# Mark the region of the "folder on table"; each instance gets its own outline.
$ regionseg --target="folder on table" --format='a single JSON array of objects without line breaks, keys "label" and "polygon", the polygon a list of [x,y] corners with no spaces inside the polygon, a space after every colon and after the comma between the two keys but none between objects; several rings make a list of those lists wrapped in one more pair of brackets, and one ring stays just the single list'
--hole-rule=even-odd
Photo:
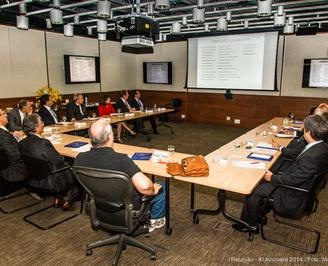
[{"label": "folder on table", "polygon": [[273,157],[272,155],[265,154],[259,153],[255,153],[253,152],[251,153],[246,157],[250,159],[262,160],[267,161],[271,161]]},{"label": "folder on table", "polygon": [[133,160],[149,160],[151,158],[152,154],[153,153],[143,153],[137,152],[130,158]]},{"label": "folder on table", "polygon": [[74,148],[78,148],[87,144],[89,143],[87,142],[76,141],[72,142],[68,144],[65,145],[65,147]]}]

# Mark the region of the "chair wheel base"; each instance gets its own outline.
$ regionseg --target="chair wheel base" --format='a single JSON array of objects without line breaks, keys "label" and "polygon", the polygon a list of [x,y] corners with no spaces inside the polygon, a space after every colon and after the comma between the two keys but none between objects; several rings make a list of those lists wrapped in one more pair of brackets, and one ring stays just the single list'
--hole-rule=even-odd
[{"label": "chair wheel base", "polygon": [[193,224],[198,224],[199,223],[199,219],[197,215],[196,217],[193,218]]},{"label": "chair wheel base", "polygon": [[86,250],[85,256],[86,255],[87,256],[91,256],[92,254],[92,250]]},{"label": "chair wheel base", "polygon": [[155,253],[150,255],[150,259],[152,260],[156,260],[157,258],[156,251]]}]

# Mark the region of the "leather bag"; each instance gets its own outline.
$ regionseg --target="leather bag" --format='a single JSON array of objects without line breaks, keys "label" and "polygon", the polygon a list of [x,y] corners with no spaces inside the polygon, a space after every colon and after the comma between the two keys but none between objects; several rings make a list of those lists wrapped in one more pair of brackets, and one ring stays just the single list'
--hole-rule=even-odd
[{"label": "leather bag", "polygon": [[167,171],[170,175],[175,176],[193,176],[197,177],[204,176],[208,176],[209,172],[209,167],[206,161],[202,155],[199,155],[195,156],[187,157],[181,160],[181,164],[177,163],[167,163]]}]

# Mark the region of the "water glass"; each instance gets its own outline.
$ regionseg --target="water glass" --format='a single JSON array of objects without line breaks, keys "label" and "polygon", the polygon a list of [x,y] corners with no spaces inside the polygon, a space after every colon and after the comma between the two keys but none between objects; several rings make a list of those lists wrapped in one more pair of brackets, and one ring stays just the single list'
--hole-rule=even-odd
[{"label": "water glass", "polygon": [[67,117],[65,116],[64,117],[63,115],[62,120],[64,123],[67,121]]},{"label": "water glass", "polygon": [[234,145],[235,149],[238,150],[240,149],[241,145],[239,142],[236,142]]},{"label": "water glass", "polygon": [[98,116],[97,115],[94,111],[92,114],[92,118],[94,119]]},{"label": "water glass", "polygon": [[173,145],[168,145],[167,149],[170,154],[172,155],[175,151],[175,146]]}]

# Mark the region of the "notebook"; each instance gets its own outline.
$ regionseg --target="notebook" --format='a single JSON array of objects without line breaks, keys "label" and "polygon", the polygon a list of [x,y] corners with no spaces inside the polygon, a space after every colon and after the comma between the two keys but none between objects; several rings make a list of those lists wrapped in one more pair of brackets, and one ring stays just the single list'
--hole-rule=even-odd
[{"label": "notebook", "polygon": [[259,153],[255,153],[254,152],[250,153],[247,157],[247,158],[261,160],[267,161],[271,161],[273,157],[272,155],[265,154]]},{"label": "notebook", "polygon": [[87,144],[89,143],[87,142],[75,141],[71,143],[65,145],[65,147],[74,148],[78,148]]},{"label": "notebook", "polygon": [[152,153],[142,153],[136,152],[131,158],[131,159],[136,160],[149,160],[152,155]]}]

